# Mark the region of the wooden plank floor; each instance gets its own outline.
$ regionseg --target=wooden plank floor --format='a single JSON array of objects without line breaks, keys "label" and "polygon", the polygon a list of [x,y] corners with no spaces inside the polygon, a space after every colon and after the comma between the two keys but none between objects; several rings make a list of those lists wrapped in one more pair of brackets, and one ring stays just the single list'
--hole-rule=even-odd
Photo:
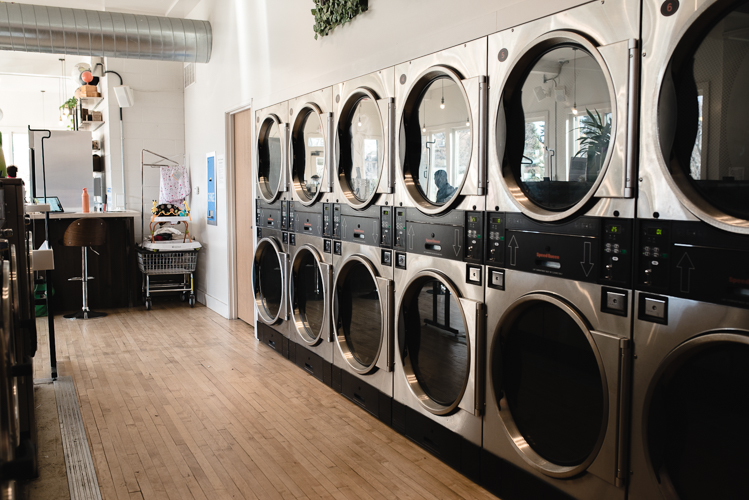
[{"label": "wooden plank floor", "polygon": [[[74,377],[89,442],[104,500],[273,499],[496,498],[255,340],[253,329],[243,322],[227,320],[204,307],[188,308],[184,303],[157,303],[150,313],[141,308],[109,311],[109,317],[86,321],[55,319],[59,374]],[[39,349],[35,362],[35,378],[49,378],[49,360],[45,317],[39,321]]]}]

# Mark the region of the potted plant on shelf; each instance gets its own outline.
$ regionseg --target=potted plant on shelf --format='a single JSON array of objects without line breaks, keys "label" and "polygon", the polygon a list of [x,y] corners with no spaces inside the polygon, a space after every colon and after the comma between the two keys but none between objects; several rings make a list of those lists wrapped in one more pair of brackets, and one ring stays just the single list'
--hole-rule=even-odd
[{"label": "potted plant on shelf", "polygon": [[78,102],[76,97],[72,97],[64,102],[59,108],[65,116],[69,119],[69,123],[67,127],[69,130],[73,130],[73,119],[74,111],[77,106]]}]

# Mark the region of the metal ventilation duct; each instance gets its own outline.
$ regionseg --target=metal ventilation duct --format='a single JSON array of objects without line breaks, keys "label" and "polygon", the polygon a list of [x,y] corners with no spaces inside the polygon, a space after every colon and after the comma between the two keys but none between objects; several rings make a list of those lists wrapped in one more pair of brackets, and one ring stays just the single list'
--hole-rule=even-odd
[{"label": "metal ventilation duct", "polygon": [[210,59],[212,47],[212,32],[210,22],[173,18],[66,8],[51,7],[0,2],[0,50],[6,50],[74,55],[207,63]]}]

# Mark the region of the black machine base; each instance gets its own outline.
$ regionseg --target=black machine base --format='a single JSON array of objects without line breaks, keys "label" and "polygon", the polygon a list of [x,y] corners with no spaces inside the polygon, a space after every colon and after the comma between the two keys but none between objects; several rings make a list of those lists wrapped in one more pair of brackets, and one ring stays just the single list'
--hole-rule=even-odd
[{"label": "black machine base", "polygon": [[339,392],[345,397],[365,410],[388,426],[392,426],[392,398],[386,395],[348,372],[338,369],[340,373],[340,381]]},{"label": "black machine base", "polygon": [[257,329],[259,340],[264,344],[275,350],[285,358],[289,359],[289,340],[283,335],[267,325],[259,322],[257,324]]},{"label": "black machine base", "polygon": [[90,311],[86,311],[80,310],[79,312],[64,315],[64,318],[69,319],[92,319],[102,317],[106,317],[108,313],[102,312]]},{"label": "black machine base", "polygon": [[290,350],[294,351],[294,361],[296,365],[329,387],[330,387],[332,382],[331,377],[331,364],[320,357],[320,356],[301,345],[290,341]]},{"label": "black machine base", "polygon": [[481,448],[455,433],[413,410],[393,400],[393,428],[401,433],[444,462],[460,472],[470,479],[476,482],[480,482],[481,462]]},{"label": "black machine base", "polygon": [[479,483],[489,491],[504,500],[534,500],[538,499],[551,500],[573,500],[573,498],[550,485],[542,481],[532,474],[500,458],[485,450],[481,450],[481,478]]}]

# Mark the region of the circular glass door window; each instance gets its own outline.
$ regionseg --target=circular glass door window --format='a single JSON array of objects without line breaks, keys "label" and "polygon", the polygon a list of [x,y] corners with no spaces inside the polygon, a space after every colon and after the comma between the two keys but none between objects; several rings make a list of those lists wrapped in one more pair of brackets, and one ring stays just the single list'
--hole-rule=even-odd
[{"label": "circular glass door window", "polygon": [[520,78],[519,89],[508,94],[504,105],[507,120],[504,164],[509,166],[516,182],[527,199],[542,209],[552,211],[564,211],[576,205],[592,190],[605,165],[612,139],[612,100],[604,70],[590,53],[580,45],[571,44],[554,47],[540,54]]},{"label": "circular glass door window", "polygon": [[326,148],[322,122],[317,112],[307,106],[301,110],[295,123],[292,134],[293,154],[293,172],[296,191],[303,200],[311,201],[315,199],[320,191],[326,164]]},{"label": "circular glass door window", "polygon": [[431,277],[413,282],[405,295],[401,308],[398,334],[403,358],[407,360],[420,388],[432,401],[446,408],[453,408],[458,404],[466,385],[470,366],[469,346],[463,314],[458,299],[442,281]]},{"label": "circular glass door window", "polygon": [[703,199],[723,213],[749,221],[749,153],[747,149],[749,137],[749,45],[743,33],[749,31],[749,2],[742,2],[721,18],[709,24],[706,30],[685,35],[682,42],[673,55],[663,86],[659,103],[659,128],[663,156],[675,176],[685,180]]},{"label": "circular glass door window", "polygon": [[272,117],[267,117],[261,125],[258,141],[258,176],[259,186],[265,199],[270,200],[277,195],[281,179],[283,159],[282,152],[282,145],[281,130],[276,120]]},{"label": "circular glass door window", "polygon": [[344,106],[346,117],[339,125],[340,169],[345,180],[344,189],[350,193],[358,202],[365,203],[372,199],[377,189],[384,152],[384,134],[377,102],[368,93],[362,96],[354,96],[354,104]]},{"label": "circular glass door window", "polygon": [[712,346],[696,350],[666,370],[658,382],[651,401],[647,440],[653,469],[661,484],[671,484],[680,500],[701,499],[715,497],[718,490],[721,498],[749,498],[749,483],[744,475],[749,466],[749,456],[746,449],[749,438],[749,350],[749,345],[729,342],[714,342]]},{"label": "circular glass door window", "polygon": [[283,285],[283,278],[281,266],[279,258],[275,250],[272,245],[267,243],[260,244],[255,257],[254,266],[254,273],[255,281],[253,285],[255,297],[258,304],[262,305],[263,311],[269,318],[276,319],[279,313],[281,305]]},{"label": "circular glass door window", "polygon": [[596,356],[586,334],[567,313],[555,305],[538,300],[525,307],[510,324],[501,326],[502,331],[500,341],[495,344],[492,359],[492,374],[497,402],[506,397],[512,417],[521,435],[538,455],[556,465],[573,466],[582,464],[595,450],[604,425],[604,392],[603,381]]},{"label": "circular glass door window", "polygon": [[325,293],[323,279],[317,260],[309,250],[302,250],[295,260],[293,268],[293,296],[295,316],[297,321],[301,321],[304,331],[299,333],[306,334],[307,340],[313,341],[319,338],[322,328],[325,311]]},{"label": "circular glass door window", "polygon": [[339,338],[343,336],[346,349],[356,363],[363,369],[369,368],[376,362],[382,341],[382,313],[380,305],[380,298],[375,279],[367,266],[358,260],[353,260],[342,268],[337,279],[335,300],[336,308],[336,328]]},{"label": "circular glass door window", "polygon": [[446,75],[434,71],[435,75],[427,75],[422,82],[417,82],[412,91],[413,97],[409,96],[405,108],[404,123],[401,150],[405,140],[405,151],[404,168],[408,184],[412,183],[415,188],[414,194],[429,205],[442,207],[458,195],[466,177],[471,159],[472,135],[470,123],[470,113],[464,91],[457,81]]}]

